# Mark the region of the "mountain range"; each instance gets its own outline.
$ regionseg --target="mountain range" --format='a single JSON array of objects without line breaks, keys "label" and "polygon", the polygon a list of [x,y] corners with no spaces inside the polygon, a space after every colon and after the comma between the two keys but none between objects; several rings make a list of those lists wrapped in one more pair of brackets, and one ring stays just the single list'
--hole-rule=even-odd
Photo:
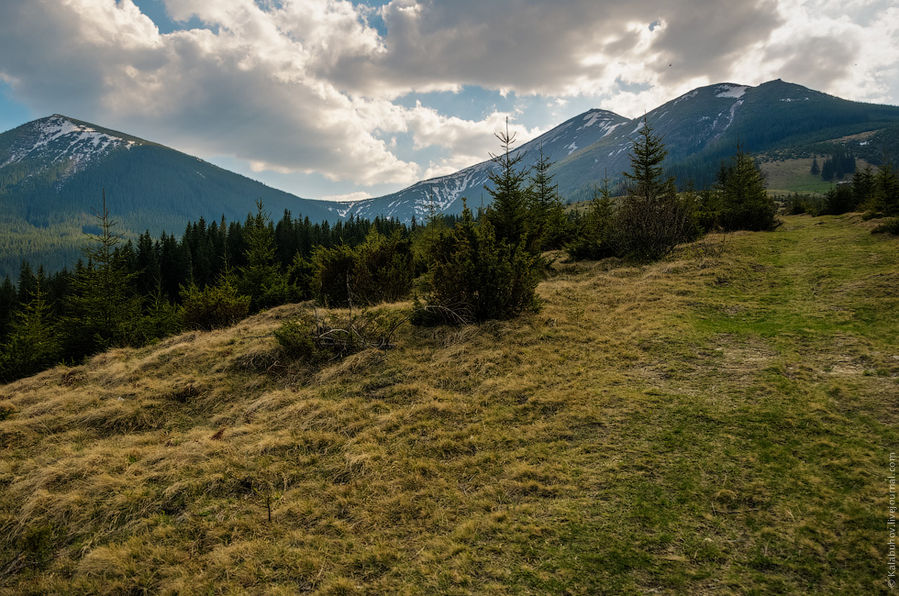
[{"label": "mountain range", "polygon": [[[698,88],[664,104],[640,117],[629,119],[609,111],[594,109],[572,118],[520,147],[523,168],[534,164],[541,148],[554,164],[551,171],[562,195],[570,202],[592,196],[594,185],[606,177],[614,184],[629,167],[629,151],[645,120],[663,140],[669,153],[666,165],[683,182],[690,180],[699,187],[711,183],[721,161],[734,153],[738,145],[751,154],[789,147],[804,148],[814,143],[867,131],[891,129],[899,124],[899,107],[849,101],[776,79],[755,87],[725,83]],[[344,213],[366,217],[385,215],[406,219],[427,214],[433,201],[441,212],[460,213],[463,196],[477,207],[482,197],[489,203],[489,196],[485,189],[488,173],[495,164],[485,161],[450,175],[423,181],[395,193],[355,203]],[[874,164],[879,162],[876,145],[864,145]]]},{"label": "mountain range", "polygon": [[[110,208],[126,235],[145,230],[180,232],[188,220],[243,219],[259,198],[276,218],[285,209],[317,221],[357,217],[422,218],[432,211],[451,214],[461,213],[463,197],[474,207],[489,203],[488,176],[495,164],[490,159],[446,176],[421,181],[395,193],[354,202],[334,202],[297,197],[154,142],[55,113],[0,134],[0,222],[8,232],[0,240],[0,274],[15,273],[22,258],[54,269],[73,263],[78,256],[82,230],[89,229],[103,189]],[[645,120],[662,137],[670,154],[665,166],[682,182],[690,180],[700,187],[710,183],[721,161],[734,153],[738,144],[747,152],[758,154],[790,152],[799,155],[821,148],[819,144],[868,132],[864,139],[852,141],[854,151],[876,164],[894,157],[899,136],[899,107],[849,101],[779,80],[755,86],[724,83],[698,88],[633,119],[597,108],[572,118],[517,148],[523,167],[531,167],[542,151],[553,163],[551,171],[565,200],[573,201],[589,197],[596,183],[607,176],[614,184],[629,164],[629,150]]]}]

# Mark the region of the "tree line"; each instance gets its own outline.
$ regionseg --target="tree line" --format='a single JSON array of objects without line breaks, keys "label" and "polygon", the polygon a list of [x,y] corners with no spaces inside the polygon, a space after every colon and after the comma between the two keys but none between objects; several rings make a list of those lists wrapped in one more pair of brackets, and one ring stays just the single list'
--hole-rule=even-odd
[{"label": "tree line", "polygon": [[[544,251],[563,248],[572,259],[616,257],[644,261],[661,258],[677,245],[713,229],[772,229],[777,226],[774,203],[767,197],[761,172],[753,159],[741,151],[719,170],[716,184],[708,190],[677,192],[674,177],[663,177],[664,143],[644,124],[633,148],[623,196],[612,197],[607,184],[599,186],[585,213],[567,210],[550,173],[551,162],[542,154],[530,170],[520,167],[521,155],[511,151],[516,139],[506,131],[497,134],[502,151],[493,156],[497,166],[490,176],[491,206],[474,212],[466,206],[459,217],[432,216],[410,225],[388,219],[353,219],[333,225],[293,217],[288,211],[274,223],[261,205],[242,222],[190,222],[180,238],[166,233],[155,239],[145,232],[135,243],[122,241],[105,206],[105,197],[85,257],[73,270],[48,275],[25,264],[16,285],[7,277],[0,286],[0,380],[9,381],[61,362],[76,363],[89,355],[115,346],[138,346],[186,329],[209,329],[230,324],[260,310],[289,302],[312,300],[329,307],[360,307],[415,297],[412,323],[423,325],[475,322],[513,317],[540,308],[535,289],[549,267]],[[302,343],[309,337],[295,332],[290,336]]]},{"label": "tree line", "polygon": [[810,173],[815,176],[819,176],[826,181],[842,180],[846,175],[855,173],[856,169],[856,161],[854,155],[848,150],[844,146],[840,145],[833,149],[830,154],[825,156],[824,162],[820,166],[815,155],[810,169]]},{"label": "tree line", "polygon": [[883,227],[883,231],[896,229],[899,218],[899,177],[891,164],[887,162],[875,171],[869,166],[854,172],[850,180],[837,184],[826,193],[823,198],[795,195],[788,198],[787,212],[791,214],[836,215],[861,210],[867,218],[880,217],[888,218]]}]

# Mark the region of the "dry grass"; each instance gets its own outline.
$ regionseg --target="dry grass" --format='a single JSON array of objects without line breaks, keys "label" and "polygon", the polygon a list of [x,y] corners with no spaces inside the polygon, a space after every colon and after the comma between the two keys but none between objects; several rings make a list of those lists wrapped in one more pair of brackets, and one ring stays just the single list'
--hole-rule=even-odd
[{"label": "dry grass", "polygon": [[185,334],[143,349],[111,351],[75,368],[60,367],[0,389],[0,593],[297,593],[395,593],[798,592],[862,593],[884,587],[887,456],[896,445],[898,240],[868,234],[868,224],[849,218],[790,217],[781,231],[714,236],[684,247],[663,263],[635,268],[612,262],[561,264],[540,288],[543,312],[520,320],[460,328],[404,329],[391,352],[370,350],[313,370],[282,359],[271,332],[302,305],[280,307],[225,330]]}]

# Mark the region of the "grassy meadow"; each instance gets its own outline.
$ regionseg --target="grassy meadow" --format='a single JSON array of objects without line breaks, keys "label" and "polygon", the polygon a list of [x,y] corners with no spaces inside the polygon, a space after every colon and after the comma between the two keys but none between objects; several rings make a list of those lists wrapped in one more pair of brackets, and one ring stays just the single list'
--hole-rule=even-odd
[{"label": "grassy meadow", "polygon": [[[272,332],[305,304],[282,306],[220,331],[187,333],[145,348],[113,350],[74,367],[59,367],[0,389],[0,594],[109,593],[535,594],[540,593],[874,593],[886,590],[888,454],[899,449],[899,238],[869,233],[876,223],[852,214],[838,217],[787,216],[778,231],[710,235],[655,264],[636,266],[611,260],[589,263],[554,262],[552,274],[539,288],[543,310],[517,320],[456,328],[402,328],[393,351],[367,351],[315,369],[282,358]],[[380,308],[410,309],[408,302]]]}]

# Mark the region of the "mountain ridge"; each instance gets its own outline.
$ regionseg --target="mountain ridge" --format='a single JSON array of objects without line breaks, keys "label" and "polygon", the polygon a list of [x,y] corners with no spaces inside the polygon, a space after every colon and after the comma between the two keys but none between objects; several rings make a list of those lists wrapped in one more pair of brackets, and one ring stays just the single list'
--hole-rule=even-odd
[{"label": "mountain ridge", "polygon": [[[314,221],[334,222],[351,217],[387,217],[407,221],[426,218],[429,213],[459,214],[465,197],[473,208],[489,204],[489,174],[496,165],[490,158],[447,175],[422,180],[393,193],[355,201],[332,201],[301,198],[155,142],[58,113],[0,133],[0,219],[10,232],[0,240],[0,274],[15,274],[21,260],[44,264],[51,270],[73,265],[79,256],[78,244],[82,229],[90,224],[104,188],[111,212],[121,223],[126,237],[147,230],[152,234],[180,232],[190,220],[243,220],[259,199],[276,219],[285,209]],[[879,131],[873,138],[877,147],[858,142],[852,147],[871,164],[899,153],[899,107],[849,101],[779,79],[752,86],[729,82],[699,87],[666,102],[638,118],[628,118],[598,107],[572,117],[512,150],[523,156],[519,166],[531,168],[541,150],[553,164],[550,171],[566,201],[589,199],[597,182],[609,176],[613,184],[629,166],[629,151],[644,119],[664,141],[669,153],[665,166],[682,184],[691,181],[701,187],[712,183],[719,164],[734,153],[738,145],[752,154],[796,152],[809,155],[828,142],[862,132]],[[53,246],[51,255],[40,247]]]},{"label": "mountain ridge", "polygon": [[[699,87],[670,100],[641,116],[631,119],[597,107],[574,117],[522,145],[515,152],[531,152],[531,159],[525,158],[522,164],[525,168],[535,161],[533,151],[548,139],[552,140],[575,122],[591,120],[594,114],[601,113],[615,121],[602,129],[603,134],[579,146],[576,141],[543,145],[544,152],[554,163],[551,171],[556,177],[561,194],[569,200],[589,197],[591,185],[609,175],[614,181],[629,167],[629,150],[644,118],[662,138],[669,151],[668,168],[687,170],[698,184],[709,184],[721,159],[734,153],[739,143],[748,151],[765,150],[793,135],[812,133],[825,128],[802,118],[796,118],[796,113],[811,106],[816,117],[824,119],[829,111],[847,114],[835,124],[839,127],[858,125],[856,133],[899,121],[899,107],[846,100],[778,79],[755,86],[726,82]],[[447,186],[452,185],[452,200],[437,201],[440,212],[459,213],[463,194],[471,201],[485,192],[486,173],[492,167],[489,159],[452,174],[418,182],[397,192],[356,202],[347,213],[369,217],[380,214],[410,218],[409,212],[424,216],[429,210],[429,194],[447,195]],[[770,112],[784,111],[790,115],[777,121],[783,133],[757,142],[755,130],[761,126],[758,104],[764,104]],[[698,165],[690,163],[697,154],[707,171],[702,179],[696,181]],[[816,142],[832,138],[825,134]],[[478,171],[480,176],[469,176]]]}]

